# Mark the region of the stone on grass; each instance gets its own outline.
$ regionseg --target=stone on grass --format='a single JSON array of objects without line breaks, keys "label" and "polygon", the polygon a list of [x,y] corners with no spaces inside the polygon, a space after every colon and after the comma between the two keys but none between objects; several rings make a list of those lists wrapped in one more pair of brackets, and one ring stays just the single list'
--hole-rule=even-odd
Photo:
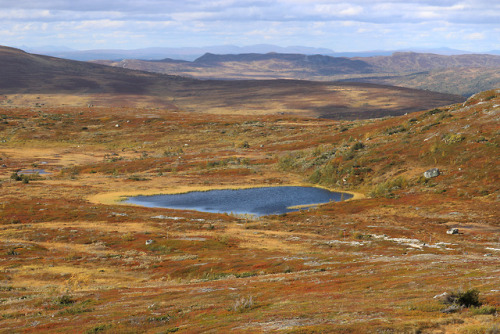
[{"label": "stone on grass", "polygon": [[440,172],[438,168],[433,168],[424,172],[424,177],[428,179],[431,178],[436,177],[440,175]]}]

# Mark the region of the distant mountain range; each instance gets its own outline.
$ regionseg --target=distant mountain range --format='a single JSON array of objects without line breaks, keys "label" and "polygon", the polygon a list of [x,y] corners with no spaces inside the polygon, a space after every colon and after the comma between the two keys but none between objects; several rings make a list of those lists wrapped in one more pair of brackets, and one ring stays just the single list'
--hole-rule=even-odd
[{"label": "distant mountain range", "polygon": [[250,79],[294,79],[320,81],[352,81],[391,85],[430,90],[446,93],[469,96],[477,92],[500,87],[500,56],[471,54],[455,55],[440,55],[428,53],[397,52],[389,56],[355,57],[335,57],[323,55],[273,53],[262,54],[258,53],[234,54],[216,54],[208,53],[192,61],[177,60],[168,58],[154,61],[128,59],[119,61],[107,60],[98,60],[92,62],[118,67],[204,79],[229,79],[233,80]]},{"label": "distant mountain range", "polygon": [[[259,45],[244,46],[224,45],[200,47],[154,47],[130,50],[110,49],[76,50],[65,47],[49,46],[34,47],[22,46],[20,48],[32,53],[47,55],[63,58],[83,61],[103,59],[110,60],[137,59],[150,60],[157,60],[167,58],[192,61],[207,53],[220,54],[270,53],[294,53],[310,55],[318,54],[339,57],[358,57],[387,56],[391,55],[395,52],[407,52],[430,53],[445,55],[471,54],[471,52],[447,48],[427,49],[414,48],[399,50],[381,50],[350,52],[339,52],[326,48],[319,48],[299,46],[292,46],[284,47],[267,44],[257,44]],[[500,55],[500,50],[485,52],[485,54],[495,54]]]},{"label": "distant mountain range", "polygon": [[[381,117],[428,109],[464,101],[461,96],[398,87],[361,83],[317,82],[301,80],[240,80],[236,81],[220,80],[204,80],[114,67],[27,53],[17,49],[0,46],[0,107],[30,106],[36,108],[55,106],[75,106],[141,108],[162,108],[173,111],[178,110],[190,111],[202,113],[263,115],[268,114],[289,114],[340,119],[348,119]],[[356,60],[342,60],[317,57],[311,57],[312,63],[337,62],[345,68],[363,68],[363,64]],[[210,54],[203,58],[206,63],[216,61]],[[178,64],[183,62],[173,61]]]}]

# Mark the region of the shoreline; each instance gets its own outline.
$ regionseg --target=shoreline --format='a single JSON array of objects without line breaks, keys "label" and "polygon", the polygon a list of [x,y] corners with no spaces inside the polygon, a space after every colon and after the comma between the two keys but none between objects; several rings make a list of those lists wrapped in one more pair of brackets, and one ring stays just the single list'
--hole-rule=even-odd
[{"label": "shoreline", "polygon": [[[270,187],[280,187],[291,186],[312,187],[319,188],[334,192],[343,193],[351,195],[353,196],[345,201],[359,200],[367,197],[364,194],[356,192],[342,190],[304,183],[291,183],[286,185],[272,186],[268,184],[254,185],[244,185],[222,186],[183,186],[170,189],[160,188],[153,188],[145,190],[126,191],[128,190],[102,193],[89,196],[86,199],[90,202],[95,204],[116,205],[126,205],[137,206],[134,204],[122,202],[127,198],[137,196],[168,195],[179,194],[193,192],[205,192],[213,190],[233,190],[257,188]],[[312,204],[308,204],[304,206],[310,207],[327,204],[328,203]],[[297,205],[289,208],[299,208],[305,205]]]}]

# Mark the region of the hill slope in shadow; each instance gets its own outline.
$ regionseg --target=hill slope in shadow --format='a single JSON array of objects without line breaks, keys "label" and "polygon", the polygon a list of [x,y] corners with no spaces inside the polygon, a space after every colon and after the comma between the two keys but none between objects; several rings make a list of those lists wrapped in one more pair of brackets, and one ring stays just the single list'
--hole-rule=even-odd
[{"label": "hill slope in shadow", "polygon": [[24,105],[78,105],[144,107],[158,107],[176,110],[224,114],[289,114],[331,118],[367,118],[401,114],[463,101],[459,96],[426,91],[361,83],[316,82],[293,80],[246,80],[238,81],[198,80],[176,76],[132,70],[31,54],[16,49],[0,47],[0,87],[4,95],[0,101],[1,105],[7,106]]},{"label": "hill slope in shadow", "polygon": [[493,55],[473,54],[446,56],[426,53],[397,52],[390,56],[360,57],[351,58],[314,55],[268,53],[262,54],[218,55],[208,53],[191,62],[168,59],[160,61],[151,61],[128,59],[119,61],[101,60],[93,62],[113,66],[167,74],[173,74],[204,79],[295,79],[325,81],[334,81],[339,80],[365,82],[400,86],[409,88],[426,89],[439,92],[469,96],[477,92],[500,87],[500,56]]}]

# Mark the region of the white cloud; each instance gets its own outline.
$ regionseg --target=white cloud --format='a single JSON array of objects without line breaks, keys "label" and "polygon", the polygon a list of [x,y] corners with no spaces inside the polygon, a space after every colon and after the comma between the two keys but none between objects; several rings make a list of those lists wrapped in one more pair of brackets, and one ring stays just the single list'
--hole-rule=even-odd
[{"label": "white cloud", "polygon": [[483,33],[475,32],[477,33],[472,33],[465,35],[465,39],[470,40],[481,40],[485,39],[485,35]]},{"label": "white cloud", "polygon": [[[40,44],[46,41],[77,48],[90,48],[99,41],[106,44],[124,46],[131,48],[148,45],[157,46],[161,43],[180,43],[184,46],[206,45],[223,43],[240,44],[245,43],[256,44],[263,40],[276,44],[290,43],[347,50],[391,48],[395,45],[436,46],[446,46],[451,47],[465,45],[463,41],[474,41],[473,47],[489,48],[500,43],[500,36],[492,33],[486,38],[485,31],[494,31],[500,21],[500,2],[488,0],[268,0],[74,0],[47,0],[43,1],[23,0],[0,0],[0,28],[13,36],[1,43],[24,39],[27,43]],[[90,34],[95,37],[94,41],[86,37]],[[123,36],[122,40],[115,36]]]}]

